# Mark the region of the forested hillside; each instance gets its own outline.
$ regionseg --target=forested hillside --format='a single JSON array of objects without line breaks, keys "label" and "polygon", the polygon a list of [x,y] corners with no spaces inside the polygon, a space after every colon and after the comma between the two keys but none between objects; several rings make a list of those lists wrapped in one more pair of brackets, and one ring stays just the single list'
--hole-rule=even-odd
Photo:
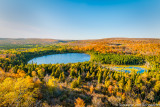
[{"label": "forested hillside", "polygon": [[130,54],[135,54],[152,55],[159,55],[160,53],[160,39],[146,38],[105,38],[107,39],[91,40],[85,40],[72,42],[68,43],[70,46],[74,46],[76,48],[74,49],[83,50],[93,50],[102,53],[118,53],[123,54],[121,53]]}]

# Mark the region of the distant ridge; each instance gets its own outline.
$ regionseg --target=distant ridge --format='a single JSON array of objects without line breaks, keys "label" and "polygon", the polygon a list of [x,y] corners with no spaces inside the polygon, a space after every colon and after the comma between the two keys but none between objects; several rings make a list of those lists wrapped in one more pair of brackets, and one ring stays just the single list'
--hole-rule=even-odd
[{"label": "distant ridge", "polygon": [[73,40],[63,40],[49,39],[34,38],[0,38],[0,45],[3,45],[1,44],[5,45],[9,44],[7,45],[12,44],[17,44],[21,45],[26,44],[40,44],[38,45],[42,44],[41,45],[53,44],[63,42],[64,43],[72,41]]},{"label": "distant ridge", "polygon": [[110,38],[96,39],[80,40],[63,40],[53,39],[49,39],[45,38],[47,39],[39,38],[0,38],[0,45],[8,45],[13,44],[17,45],[17,44],[21,45],[26,44],[45,45],[49,44],[48,45],[62,42],[63,43],[67,43],[75,41],[76,42],[90,42],[95,41],[99,42],[106,41],[118,40],[122,40],[137,41],[158,41],[158,44],[160,39],[160,38],[122,38],[124,37],[119,38],[115,37],[116,38]]}]

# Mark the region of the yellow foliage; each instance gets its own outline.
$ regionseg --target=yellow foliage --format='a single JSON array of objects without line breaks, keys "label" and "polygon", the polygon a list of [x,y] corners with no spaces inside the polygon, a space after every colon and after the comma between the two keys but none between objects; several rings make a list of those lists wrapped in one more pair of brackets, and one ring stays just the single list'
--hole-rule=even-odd
[{"label": "yellow foliage", "polygon": [[125,101],[126,97],[125,98],[125,93],[123,93],[121,99],[122,97],[122,101]]},{"label": "yellow foliage", "polygon": [[44,77],[45,73],[43,70],[44,69],[41,69],[37,71],[39,77],[42,78]]},{"label": "yellow foliage", "polygon": [[57,87],[57,84],[58,80],[53,77],[51,78],[53,79],[49,79],[49,81],[47,83],[48,86],[53,87]]},{"label": "yellow foliage", "polygon": [[37,75],[36,71],[32,71],[32,75],[33,77],[36,76],[37,76]]},{"label": "yellow foliage", "polygon": [[20,78],[16,79],[10,78],[9,77],[5,79],[1,84],[0,82],[0,106],[15,106],[15,105],[19,106],[23,105],[24,106],[28,106],[34,103],[38,93],[38,88],[33,88],[34,84],[31,77],[27,76],[26,78]]},{"label": "yellow foliage", "polygon": [[132,83],[130,79],[127,81],[127,83],[125,89],[125,90],[129,92],[131,89],[131,85]]},{"label": "yellow foliage", "polygon": [[108,88],[111,83],[111,81],[105,81],[105,87]]},{"label": "yellow foliage", "polygon": [[154,89],[157,93],[160,89],[160,81],[157,81],[154,87]]},{"label": "yellow foliage", "polygon": [[138,97],[136,100],[136,104],[141,104],[141,101]]},{"label": "yellow foliage", "polygon": [[50,95],[54,95],[52,94],[56,91],[57,85],[58,80],[53,77],[51,78],[53,79],[48,79],[50,80],[46,83],[48,88],[48,93],[49,91]]},{"label": "yellow foliage", "polygon": [[148,75],[146,72],[142,74],[142,79],[145,83],[147,81]]}]

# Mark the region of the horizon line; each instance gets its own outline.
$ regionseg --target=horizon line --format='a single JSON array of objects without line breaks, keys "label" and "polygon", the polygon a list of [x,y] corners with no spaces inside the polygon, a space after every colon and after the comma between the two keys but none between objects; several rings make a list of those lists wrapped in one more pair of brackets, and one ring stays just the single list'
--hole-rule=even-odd
[{"label": "horizon line", "polygon": [[15,40],[22,39],[42,39],[43,40],[44,39],[57,40],[72,41],[85,40],[94,40],[107,39],[160,39],[160,38],[154,38],[156,37],[151,38],[151,37],[144,38],[140,38],[134,37],[136,38],[132,37],[115,37],[103,38],[95,39],[97,38],[93,39],[61,39],[47,38],[34,38],[36,37],[32,38],[31,37],[27,38],[23,37],[25,38],[15,38],[17,37],[13,38],[6,38],[0,37],[0,41],[2,39],[11,39]]}]

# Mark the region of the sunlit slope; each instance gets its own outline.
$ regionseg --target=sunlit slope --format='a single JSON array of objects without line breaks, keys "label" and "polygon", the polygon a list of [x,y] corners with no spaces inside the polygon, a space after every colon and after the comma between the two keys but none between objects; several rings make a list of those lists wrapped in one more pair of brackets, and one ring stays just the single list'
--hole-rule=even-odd
[{"label": "sunlit slope", "polygon": [[[86,51],[87,50],[91,50],[96,51],[102,53],[118,53],[123,54],[121,53],[130,54],[135,54],[152,55],[159,55],[160,53],[160,39],[150,38],[105,38],[107,39],[90,40],[86,40],[76,41],[68,43],[66,43],[73,47],[74,47],[75,50],[82,50]],[[66,44],[65,42],[64,44]]]}]

